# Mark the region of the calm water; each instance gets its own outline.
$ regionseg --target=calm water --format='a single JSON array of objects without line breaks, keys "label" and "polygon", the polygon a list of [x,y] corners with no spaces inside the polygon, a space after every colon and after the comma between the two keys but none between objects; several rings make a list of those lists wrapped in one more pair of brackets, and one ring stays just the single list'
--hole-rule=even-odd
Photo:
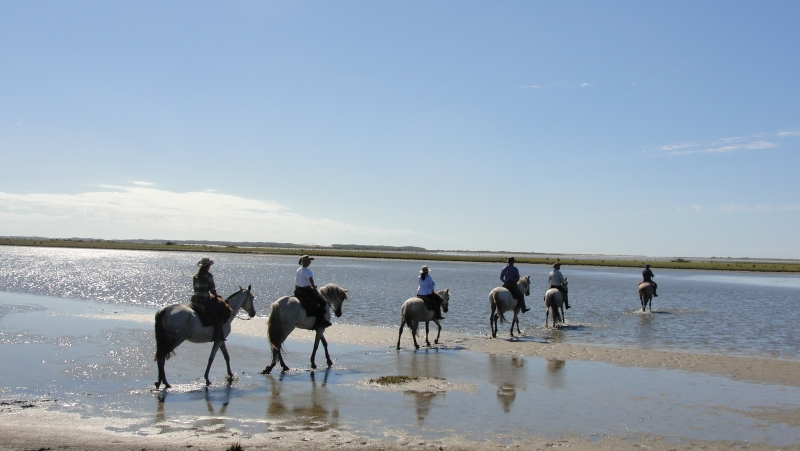
[{"label": "calm water", "polygon": [[[568,327],[559,331],[543,329],[544,311],[537,308],[522,316],[521,325],[528,339],[647,348],[764,356],[792,359],[800,357],[800,333],[795,329],[800,319],[800,276],[654,269],[660,296],[654,299],[654,314],[641,314],[636,289],[641,271],[632,269],[563,267],[562,271],[570,282],[570,300],[574,307],[566,313]],[[155,308],[175,302],[187,302],[191,294],[191,279],[201,254],[194,253],[20,248],[0,246],[0,291],[84,299],[102,303]],[[443,324],[446,330],[485,335],[489,330],[488,292],[499,284],[501,265],[495,264],[319,258],[311,266],[318,284],[335,283],[351,291],[340,322],[396,327],[401,304],[416,292],[416,277],[422,263],[430,265],[438,289],[451,288],[450,310]],[[266,313],[268,304],[292,291],[298,257],[216,254],[213,270],[220,294],[228,294],[243,286],[252,284],[260,316]],[[519,264],[521,274],[531,276],[533,283],[528,306],[540,307],[550,267]]]}]

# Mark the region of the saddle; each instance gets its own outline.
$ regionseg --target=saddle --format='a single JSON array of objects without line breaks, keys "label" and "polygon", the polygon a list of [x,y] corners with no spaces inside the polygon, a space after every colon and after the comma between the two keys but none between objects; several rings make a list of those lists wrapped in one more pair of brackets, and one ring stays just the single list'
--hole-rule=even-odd
[{"label": "saddle", "polygon": [[429,311],[434,311],[436,310],[436,306],[432,300],[431,300],[426,296],[423,297],[418,295],[417,298],[421,299],[424,303],[426,307]]},{"label": "saddle", "polygon": [[649,285],[652,286],[651,283],[652,282],[645,281],[641,281],[637,286],[638,288],[642,288],[644,284],[645,285]]},{"label": "saddle", "polygon": [[189,303],[189,307],[194,310],[204,327],[215,326],[220,323],[226,322],[230,317],[233,311],[224,299],[218,295],[214,300],[223,307],[218,309],[221,311],[226,312],[221,315],[217,314],[217,310],[213,307],[194,302]]},{"label": "saddle", "polygon": [[293,296],[298,300],[305,311],[307,316],[315,317],[319,315],[320,309],[318,298],[315,295],[314,297],[308,296]]}]

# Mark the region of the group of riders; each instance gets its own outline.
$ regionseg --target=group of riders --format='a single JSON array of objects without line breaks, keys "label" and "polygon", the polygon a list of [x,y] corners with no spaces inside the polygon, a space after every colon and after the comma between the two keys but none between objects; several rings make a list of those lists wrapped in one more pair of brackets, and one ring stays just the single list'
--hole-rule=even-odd
[{"label": "group of riders", "polygon": [[[230,318],[231,310],[227,303],[216,293],[216,288],[210,268],[215,262],[205,256],[197,264],[199,268],[193,279],[194,294],[191,300],[192,307],[210,323],[215,325],[214,340],[225,340],[221,327]],[[296,270],[294,296],[298,299],[308,315],[316,318],[314,329],[330,327],[331,323],[325,319],[327,301],[319,292],[315,283],[312,272],[309,268],[314,258],[304,254],[297,263],[301,266]],[[442,298],[435,290],[435,284],[427,266],[422,266],[418,278],[417,297],[423,300],[427,308],[434,313],[434,320],[443,320],[441,313]],[[508,257],[506,266],[501,271],[500,278],[503,287],[509,291],[523,313],[530,310],[525,303],[525,296],[518,285],[520,278],[519,270],[515,266],[515,257]],[[565,285],[565,278],[560,270],[561,262],[555,262],[548,278],[550,287],[560,291],[564,300],[565,308],[569,309],[568,295]],[[643,282],[651,283],[655,297],[657,286],[653,279],[654,275],[648,263],[643,272]]]}]

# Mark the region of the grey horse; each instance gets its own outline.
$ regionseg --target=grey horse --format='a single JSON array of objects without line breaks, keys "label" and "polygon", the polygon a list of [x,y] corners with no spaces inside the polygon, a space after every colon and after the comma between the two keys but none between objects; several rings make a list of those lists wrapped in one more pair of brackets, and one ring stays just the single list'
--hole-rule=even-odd
[{"label": "grey horse", "polygon": [[[401,309],[401,323],[399,328],[399,332],[397,346],[398,351],[400,348],[400,340],[403,330],[406,325],[410,328],[416,350],[420,348],[416,339],[419,323],[425,321],[426,345],[430,347],[430,344],[428,336],[429,332],[429,322],[432,321],[437,325],[438,329],[437,336],[434,343],[438,344],[441,330],[441,326],[438,319],[434,319],[434,312],[428,309],[422,299],[418,297],[414,297],[405,301]],[[441,307],[444,313],[448,313],[449,289],[436,292],[442,297],[443,301]]]},{"label": "grey horse", "polygon": [[[316,368],[315,357],[320,342],[322,342],[328,367],[333,365],[328,350],[327,341],[324,337],[325,328],[314,329],[317,317],[307,315],[299,300],[292,296],[284,296],[272,304],[267,322],[267,329],[272,355],[272,362],[263,370],[261,374],[269,374],[279,360],[283,371],[288,371],[289,367],[285,363],[282,356],[282,345],[289,335],[296,327],[308,330],[315,330],[316,334],[311,357],[311,369]],[[342,302],[347,299],[347,290],[341,288],[334,284],[329,284],[319,289],[319,293],[327,301],[325,319],[331,321],[330,312],[332,309],[337,318],[342,315]]]},{"label": "grey horse", "polygon": [[[516,323],[518,335],[520,333],[518,316],[520,309],[517,299],[514,299],[510,291],[503,287],[499,287],[492,290],[489,295],[490,307],[491,307],[490,322],[492,337],[496,339],[498,327],[497,324],[499,318],[501,324],[505,322],[504,312],[512,310],[514,315],[512,320],[510,333],[513,338],[513,330]],[[522,276],[517,284],[524,295],[530,296],[530,276]]]},{"label": "grey horse", "polygon": [[[553,327],[556,327],[556,322],[563,324],[565,319],[564,314],[564,300],[561,291],[555,288],[549,288],[544,296],[544,302],[546,313],[545,327],[548,327],[548,319],[552,311],[553,321]],[[564,290],[568,292],[568,282],[566,276],[563,285]]]},{"label": "grey horse", "polygon": [[[203,326],[200,319],[193,309],[181,304],[173,304],[159,310],[155,316],[156,351],[154,359],[158,366],[158,380],[154,383],[157,390],[163,382],[166,389],[171,387],[165,376],[165,361],[170,358],[176,348],[185,340],[196,343],[214,342],[204,376],[207,385],[211,385],[209,378],[209,372],[217,350],[221,350],[227,365],[228,379],[233,377],[230,365],[230,359],[224,340],[213,341],[214,326]],[[231,325],[238,312],[242,308],[246,310],[251,318],[256,314],[253,304],[254,298],[250,291],[252,287],[248,286],[247,290],[241,288],[226,300],[232,311],[230,318],[222,327],[223,334],[227,337],[231,331]]]},{"label": "grey horse", "polygon": [[650,310],[652,313],[652,300],[654,292],[652,285],[648,282],[640,282],[638,286],[638,292],[643,312],[646,311],[647,304],[650,304]]}]

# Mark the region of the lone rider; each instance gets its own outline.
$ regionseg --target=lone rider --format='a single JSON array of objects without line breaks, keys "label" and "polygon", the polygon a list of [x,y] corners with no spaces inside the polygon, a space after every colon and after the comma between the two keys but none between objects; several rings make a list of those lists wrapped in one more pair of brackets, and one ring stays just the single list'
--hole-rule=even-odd
[{"label": "lone rider", "polygon": [[314,259],[307,255],[303,255],[298,262],[301,266],[296,272],[296,281],[294,293],[294,297],[300,299],[309,299],[316,300],[317,304],[316,319],[314,329],[330,327],[332,324],[325,319],[326,309],[327,302],[317,290],[317,287],[314,281],[312,272],[308,267]]},{"label": "lone rider", "polygon": [[441,305],[443,300],[439,294],[435,290],[435,283],[429,274],[429,270],[427,266],[422,266],[418,280],[418,287],[417,296],[425,301],[426,306],[430,310],[434,310],[434,320],[441,320],[445,319],[441,313]]},{"label": "lone rider", "polygon": [[560,262],[556,262],[553,266],[554,269],[550,272],[549,277],[550,288],[554,288],[559,290],[562,294],[564,300],[565,308],[567,309],[571,308],[568,302],[568,296],[567,292],[563,286],[565,279],[560,270],[561,265]]},{"label": "lone rider", "polygon": [[642,273],[643,277],[643,282],[649,283],[653,288],[653,296],[656,297],[658,296],[656,292],[657,288],[657,284],[651,279],[655,276],[654,275],[650,268],[650,264],[646,264],[644,269]]},{"label": "lone rider", "polygon": [[210,272],[210,267],[215,263],[210,259],[204,256],[197,264],[199,267],[198,271],[193,278],[193,285],[194,293],[190,302],[195,306],[200,306],[202,310],[206,312],[211,311],[216,320],[213,338],[214,341],[225,341],[222,325],[227,321],[231,312],[229,307],[222,300],[217,293],[213,276]]},{"label": "lone rider", "polygon": [[531,309],[526,308],[524,296],[517,283],[520,279],[520,275],[518,270],[514,265],[515,261],[515,257],[508,257],[507,262],[507,266],[501,271],[500,280],[503,282],[502,286],[511,292],[513,298],[517,300],[523,314]]}]

